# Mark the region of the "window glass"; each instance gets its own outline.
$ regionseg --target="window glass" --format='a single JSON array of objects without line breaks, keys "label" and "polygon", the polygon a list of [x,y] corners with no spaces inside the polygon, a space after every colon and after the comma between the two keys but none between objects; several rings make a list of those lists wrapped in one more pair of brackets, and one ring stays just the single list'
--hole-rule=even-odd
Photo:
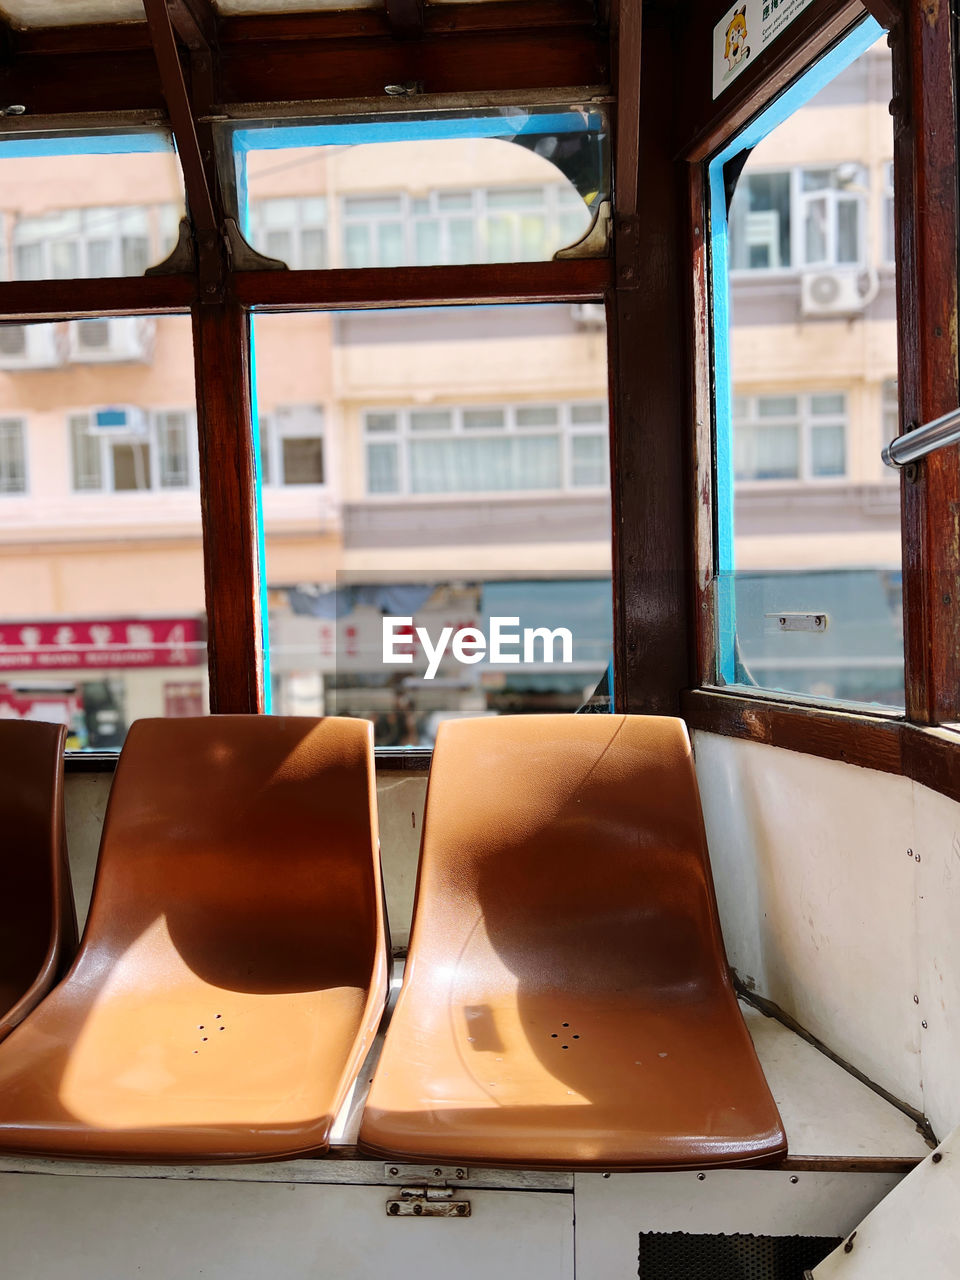
[{"label": "window glass", "polygon": [[323,406],[305,405],[301,406],[283,406],[260,419],[262,465],[261,480],[263,484],[290,485],[321,485],[325,483],[325,425]]},{"label": "window glass", "polygon": [[792,264],[791,227],[791,175],[788,170],[769,173],[744,173],[738,184],[736,198],[731,209],[731,266],[735,269],[774,269],[789,268]]},{"label": "window glass", "polygon": [[[398,458],[405,459],[406,487],[411,493],[466,493],[548,489],[553,491],[608,485],[608,439],[606,405],[566,402],[549,405],[520,405],[486,408],[453,408],[442,411],[398,410],[386,416],[374,410],[363,415],[367,447],[367,493],[397,493],[402,485]],[[376,442],[385,417],[403,440],[399,447]],[[440,439],[411,439],[436,431]]]},{"label": "window glass", "polygon": [[[811,699],[843,700],[901,709],[904,701],[899,502],[897,488],[880,459],[880,448],[897,430],[897,335],[893,272],[882,269],[892,256],[892,124],[888,110],[891,54],[871,19],[726,150],[711,166],[715,324],[725,330],[717,366],[718,570],[718,643],[721,680]],[[725,218],[724,166],[737,164],[748,151]]]},{"label": "window glass", "polygon": [[24,423],[18,419],[0,419],[0,494],[17,494],[26,492],[26,468],[24,430]]},{"label": "window glass", "polygon": [[0,345],[0,715],[67,723],[69,750],[116,750],[134,718],[146,716],[200,714],[208,707],[203,571],[190,318],[186,317],[139,317],[3,327]]},{"label": "window glass", "polygon": [[[546,306],[422,308],[330,314],[263,314],[254,319],[256,398],[264,423],[262,438],[276,443],[281,423],[299,423],[300,434],[286,433],[286,446],[310,440],[307,404],[322,412],[323,485],[282,483],[273,443],[262,493],[272,709],[279,714],[351,714],[373,719],[379,745],[431,744],[440,721],[451,716],[577,710],[602,680],[612,651],[606,343],[571,304]],[[518,645],[516,663],[460,662],[449,643],[430,677],[416,626],[438,644],[444,631],[491,634],[491,618],[520,618],[520,632],[544,628],[558,639]],[[388,618],[410,618],[416,663],[392,665],[383,660],[383,624]],[[569,661],[564,657],[562,630],[571,630]]]},{"label": "window glass", "polygon": [[133,131],[123,134],[44,138],[9,137],[0,141],[0,178],[4,191],[3,248],[0,265],[6,279],[31,280],[143,275],[147,267],[165,258],[176,244],[179,220],[185,213],[180,168],[169,137],[153,132]]},{"label": "window glass", "polygon": [[236,191],[238,217],[254,247],[297,268],[326,266],[355,268],[545,260],[584,237],[609,190],[606,122],[598,109],[528,111],[512,108],[490,115],[445,114],[392,120],[370,118],[291,125],[279,122],[225,129],[233,170],[225,176],[227,186]]},{"label": "window glass", "polygon": [[326,200],[322,198],[266,197],[253,202],[250,207],[249,241],[259,252],[286,262],[290,267],[302,269],[321,269],[327,265],[327,225]]}]

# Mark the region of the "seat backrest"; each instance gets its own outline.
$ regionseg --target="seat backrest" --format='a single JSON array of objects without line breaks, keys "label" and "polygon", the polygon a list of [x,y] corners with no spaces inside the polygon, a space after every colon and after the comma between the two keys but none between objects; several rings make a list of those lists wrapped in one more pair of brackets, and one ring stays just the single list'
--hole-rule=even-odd
[{"label": "seat backrest", "polygon": [[0,1040],[16,1026],[48,991],[76,950],[76,920],[64,834],[63,755],[66,731],[63,725],[17,720],[0,720]]},{"label": "seat backrest", "polygon": [[139,720],[132,725],[121,754],[106,813],[93,896],[77,968],[107,953],[120,953],[160,917],[182,961],[209,982],[249,992],[287,992],[331,985],[368,986],[377,965],[385,965],[385,934],[380,883],[372,725],[363,719],[219,715],[195,718]]},{"label": "seat backrest", "polygon": [[688,735],[683,721],[665,717],[609,715],[523,715],[444,722],[439,728],[430,777],[408,971],[412,983],[419,965],[449,965],[453,953],[461,965],[493,948],[501,963],[500,973],[520,980],[523,989],[691,992],[729,984],[707,854],[699,798]]}]

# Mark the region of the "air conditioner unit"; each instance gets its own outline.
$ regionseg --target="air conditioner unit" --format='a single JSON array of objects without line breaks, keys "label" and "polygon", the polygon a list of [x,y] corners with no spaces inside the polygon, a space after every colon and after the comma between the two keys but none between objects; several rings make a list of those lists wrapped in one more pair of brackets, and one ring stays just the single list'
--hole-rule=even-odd
[{"label": "air conditioner unit", "polygon": [[149,419],[145,409],[136,406],[123,405],[94,408],[90,412],[87,433],[93,435],[100,435],[123,440],[134,438],[141,439],[149,435]]},{"label": "air conditioner unit", "polygon": [[58,367],[64,362],[64,336],[61,329],[55,324],[1,324],[0,329],[0,369],[11,370],[43,369]]},{"label": "air conditioner unit", "polygon": [[602,329],[605,324],[605,307],[599,303],[580,303],[571,305],[571,314],[574,322],[579,328],[594,329]]},{"label": "air conditioner unit", "polygon": [[805,273],[801,280],[801,312],[804,317],[846,316],[859,314],[872,299],[875,291],[871,286],[870,275],[857,269],[847,270],[836,269]]},{"label": "air conditioner unit", "polygon": [[70,360],[75,363],[102,363],[135,361],[148,362],[152,359],[156,321],[148,317],[116,317],[75,321],[70,326]]}]

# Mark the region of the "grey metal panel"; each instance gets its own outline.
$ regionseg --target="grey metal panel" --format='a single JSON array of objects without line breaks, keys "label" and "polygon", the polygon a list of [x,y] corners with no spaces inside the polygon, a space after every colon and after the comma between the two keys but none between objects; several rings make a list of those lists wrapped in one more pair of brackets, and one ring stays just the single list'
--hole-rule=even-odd
[{"label": "grey metal panel", "polygon": [[427,343],[572,335],[585,331],[575,322],[571,304],[532,304],[534,305],[434,307],[360,311],[335,313],[334,343],[340,345]]},{"label": "grey metal panel", "polygon": [[[847,316],[804,317],[801,313],[801,272],[757,272],[736,272],[731,275],[731,311],[733,327],[770,326],[802,323],[806,325],[827,324],[849,324]],[[895,273],[893,266],[880,269],[878,295],[853,319],[869,322],[895,321],[896,315]],[[823,274],[829,274],[829,268],[823,268]]]},{"label": "grey metal panel", "polygon": [[571,496],[535,498],[460,499],[454,502],[407,499],[398,501],[345,504],[343,508],[343,535],[345,549],[405,546],[451,545],[476,546],[530,542],[609,541],[611,522],[609,498],[604,495]]},{"label": "grey metal panel", "polygon": [[204,1280],[379,1280],[388,1275],[394,1280],[573,1280],[573,1197],[572,1192],[456,1190],[456,1198],[470,1201],[472,1216],[454,1219],[389,1217],[385,1205],[397,1186],[317,1185],[284,1182],[196,1181],[127,1177],[117,1168],[111,1177],[51,1176],[12,1173],[0,1176],[0,1235],[3,1241],[3,1275],[10,1280],[176,1280],[203,1276]]},{"label": "grey metal panel", "polygon": [[870,485],[790,486],[771,483],[770,488],[738,490],[735,500],[735,517],[738,536],[767,536],[840,532],[897,532],[900,526],[899,486],[888,481]]}]

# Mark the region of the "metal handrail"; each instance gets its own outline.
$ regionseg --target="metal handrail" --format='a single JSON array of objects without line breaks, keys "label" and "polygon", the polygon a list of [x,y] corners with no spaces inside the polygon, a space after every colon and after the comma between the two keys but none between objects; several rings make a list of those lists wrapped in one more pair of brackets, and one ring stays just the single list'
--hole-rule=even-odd
[{"label": "metal handrail", "polygon": [[960,407],[933,421],[897,437],[882,449],[882,460],[888,467],[900,468],[915,462],[936,449],[960,442]]}]

